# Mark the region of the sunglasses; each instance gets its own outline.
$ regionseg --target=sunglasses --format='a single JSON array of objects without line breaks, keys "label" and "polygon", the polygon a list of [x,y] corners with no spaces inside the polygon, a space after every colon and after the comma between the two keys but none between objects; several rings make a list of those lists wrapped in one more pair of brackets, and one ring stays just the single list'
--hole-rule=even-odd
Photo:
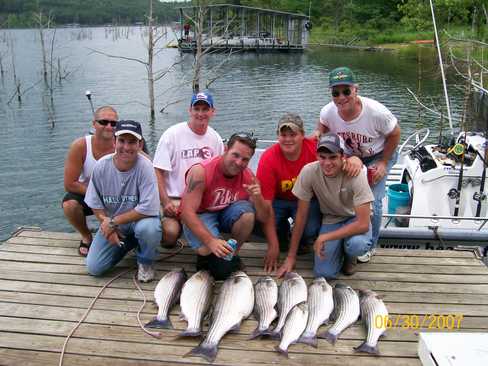
[{"label": "sunglasses", "polygon": [[107,126],[109,123],[111,126],[112,127],[116,127],[117,121],[103,119],[101,120],[96,120],[96,122],[103,126]]},{"label": "sunglasses", "polygon": [[351,94],[351,90],[350,88],[346,88],[341,91],[339,90],[332,90],[332,96],[335,97],[339,97],[341,93],[345,96],[350,96]]},{"label": "sunglasses", "polygon": [[249,143],[250,147],[256,148],[257,138],[254,137],[253,133],[241,132],[237,132],[239,133],[234,133],[229,139],[229,141],[234,139],[238,139],[245,140]]}]

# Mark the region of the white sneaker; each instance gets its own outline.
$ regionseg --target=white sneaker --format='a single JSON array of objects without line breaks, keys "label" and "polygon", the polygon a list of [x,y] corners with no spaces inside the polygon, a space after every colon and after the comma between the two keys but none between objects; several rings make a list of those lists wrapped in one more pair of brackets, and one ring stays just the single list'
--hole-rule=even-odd
[{"label": "white sneaker", "polygon": [[144,264],[138,263],[138,272],[137,277],[139,282],[148,282],[152,281],[155,277],[155,271],[152,264]]},{"label": "white sneaker", "polygon": [[368,263],[372,257],[376,252],[375,248],[372,249],[364,254],[365,255],[359,256],[357,257],[357,261],[363,263]]}]

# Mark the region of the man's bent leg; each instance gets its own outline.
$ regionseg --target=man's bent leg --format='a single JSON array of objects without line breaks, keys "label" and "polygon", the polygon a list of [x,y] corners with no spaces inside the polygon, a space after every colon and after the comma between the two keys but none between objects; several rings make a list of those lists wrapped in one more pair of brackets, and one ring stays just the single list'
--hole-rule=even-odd
[{"label": "man's bent leg", "polygon": [[289,217],[294,217],[293,208],[296,212],[296,205],[294,206],[292,201],[289,201],[280,199],[276,199],[272,201],[272,206],[274,211],[275,217],[275,222],[280,249],[283,252],[287,252],[289,248],[290,232],[290,228]]},{"label": "man's bent leg", "polygon": [[138,242],[137,255],[137,262],[144,264],[152,264],[157,258],[159,253],[158,250],[162,235],[159,217],[146,217],[133,223],[133,230],[135,238]]},{"label": "man's bent leg", "polygon": [[67,193],[64,198],[62,204],[64,214],[68,221],[81,235],[83,243],[90,244],[92,240],[92,234],[89,229],[87,225],[86,219],[86,215],[92,214],[84,207],[81,195],[75,195],[71,193]]},{"label": "man's bent leg", "polygon": [[99,229],[92,242],[86,261],[88,272],[94,276],[100,276],[113,267],[124,257],[127,252],[133,248],[129,243],[121,247],[111,244],[103,235]]},{"label": "man's bent leg", "polygon": [[[375,199],[373,203],[373,215],[371,220],[372,226],[372,240],[373,244],[372,248],[376,247],[379,238],[382,218],[382,214],[383,200],[385,193],[386,181],[391,169],[397,160],[398,154],[395,152],[391,159],[388,162],[386,168],[386,175],[376,184],[371,188]],[[368,165],[373,165],[377,162],[375,161]]]},{"label": "man's bent leg", "polygon": [[[325,257],[323,260],[315,254],[314,267],[314,273],[316,277],[322,276],[329,279],[336,278],[337,274],[340,270],[342,266],[343,256],[343,239],[327,241],[323,248],[323,252]],[[343,226],[342,222],[337,224],[323,224],[320,230],[320,234],[331,232],[336,230]]]},{"label": "man's bent leg", "polygon": [[174,246],[181,232],[181,226],[179,221],[175,218],[170,217],[166,217],[161,220],[162,232],[162,243],[164,243],[163,247],[169,248]]},{"label": "man's bent leg", "polygon": [[231,233],[232,237],[237,241],[239,247],[248,239],[254,228],[255,216],[255,211],[251,202],[243,200],[235,202],[222,211],[220,215],[220,226],[222,231]]}]

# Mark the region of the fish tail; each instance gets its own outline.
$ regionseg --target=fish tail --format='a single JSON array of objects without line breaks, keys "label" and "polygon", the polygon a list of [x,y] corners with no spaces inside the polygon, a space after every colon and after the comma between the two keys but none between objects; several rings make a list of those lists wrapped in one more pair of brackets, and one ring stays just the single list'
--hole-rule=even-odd
[{"label": "fish tail", "polygon": [[288,351],[286,350],[281,349],[279,346],[275,346],[275,350],[279,353],[283,355],[287,358],[289,358],[288,353]]},{"label": "fish tail", "polygon": [[145,327],[149,328],[166,329],[172,329],[173,327],[171,322],[169,318],[161,320],[154,318],[154,319],[146,324],[145,323]]},{"label": "fish tail", "polygon": [[248,339],[249,340],[250,340],[263,336],[268,336],[272,335],[270,328],[264,329],[263,330],[259,328],[259,325],[252,333]]},{"label": "fish tail", "polygon": [[200,344],[200,345],[194,348],[183,357],[189,357],[193,356],[197,357],[201,357],[208,361],[209,362],[213,362],[217,356],[217,352],[218,350],[216,345],[208,345]]},{"label": "fish tail", "polygon": [[202,335],[202,333],[201,329],[197,328],[187,328],[187,329],[180,333],[179,336],[182,337],[198,337]]},{"label": "fish tail", "polygon": [[304,333],[297,341],[297,343],[301,343],[309,345],[314,347],[315,348],[319,347],[318,346],[318,341],[316,335],[316,334],[310,332],[308,333]]},{"label": "fish tail", "polygon": [[333,345],[336,343],[337,339],[338,336],[333,334],[328,331],[325,332],[317,335],[318,338],[326,339],[327,341]]},{"label": "fish tail", "polygon": [[270,337],[275,340],[280,340],[281,338],[281,330],[278,331],[274,330],[270,332],[269,333]]},{"label": "fish tail", "polygon": [[355,352],[363,352],[372,354],[377,355],[379,355],[379,351],[377,346],[371,346],[369,345],[365,342],[364,342],[359,346],[354,348]]}]

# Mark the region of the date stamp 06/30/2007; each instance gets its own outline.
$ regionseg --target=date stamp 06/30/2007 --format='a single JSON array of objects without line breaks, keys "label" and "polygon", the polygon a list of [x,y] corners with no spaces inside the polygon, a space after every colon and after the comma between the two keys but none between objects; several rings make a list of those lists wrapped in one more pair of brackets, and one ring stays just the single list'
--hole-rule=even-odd
[{"label": "date stamp 06/30/2007", "polygon": [[374,320],[376,328],[396,328],[417,330],[423,328],[427,329],[450,330],[460,329],[463,318],[463,314],[423,314],[419,315],[415,314],[396,314],[394,315],[377,315]]}]

